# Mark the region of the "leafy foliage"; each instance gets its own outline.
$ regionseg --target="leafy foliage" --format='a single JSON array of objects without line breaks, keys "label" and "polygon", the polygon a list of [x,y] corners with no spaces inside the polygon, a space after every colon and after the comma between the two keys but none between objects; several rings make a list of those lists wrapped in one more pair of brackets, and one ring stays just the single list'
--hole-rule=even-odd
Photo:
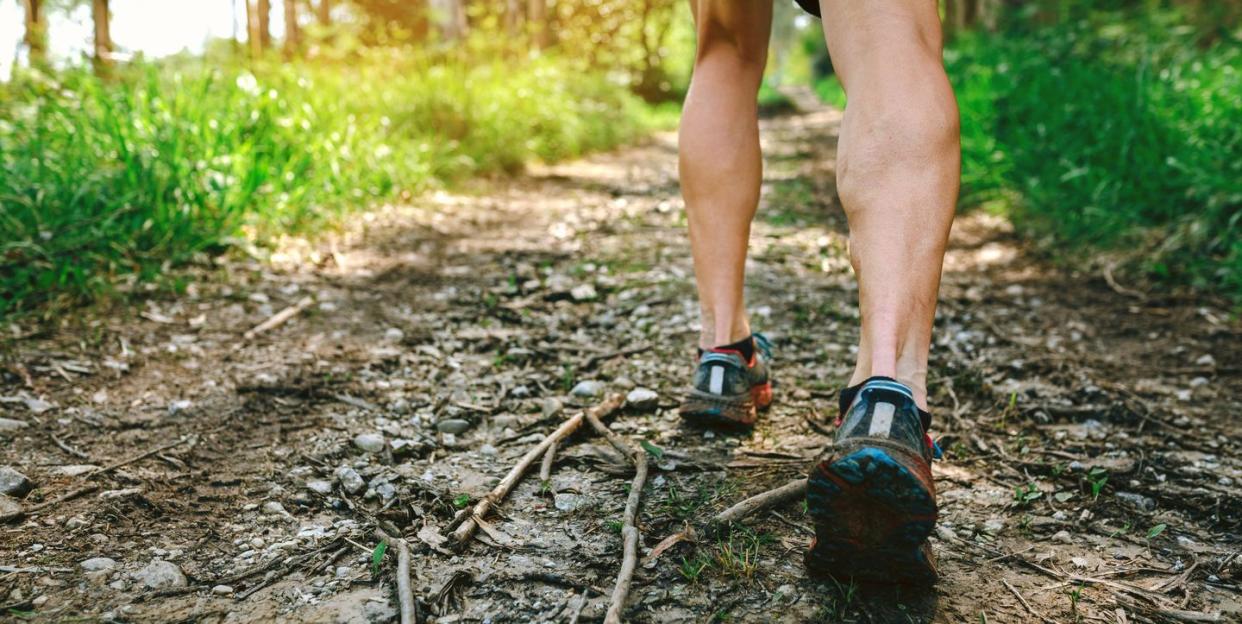
[{"label": "leafy foliage", "polygon": [[295,64],[198,68],[175,71],[142,65],[108,83],[79,70],[55,75],[30,70],[0,88],[0,233],[0,314],[80,302],[134,283],[158,280],[168,267],[246,240],[261,245],[279,236],[321,229],[349,210],[481,172],[515,170],[529,159],[559,159],[615,145],[637,135],[651,119],[639,101],[601,73],[584,73],[553,57],[485,62],[373,48],[347,67]]}]

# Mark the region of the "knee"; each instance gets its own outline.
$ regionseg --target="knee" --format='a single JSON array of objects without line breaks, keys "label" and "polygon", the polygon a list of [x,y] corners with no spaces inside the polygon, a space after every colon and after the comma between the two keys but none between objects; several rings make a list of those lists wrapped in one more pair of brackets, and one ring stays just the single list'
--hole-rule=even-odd
[{"label": "knee", "polygon": [[767,29],[757,29],[757,22],[763,23],[745,7],[750,3],[733,0],[704,0],[697,5],[696,36],[697,40],[696,65],[701,65],[709,60],[729,63],[744,71],[762,74],[767,58]]}]

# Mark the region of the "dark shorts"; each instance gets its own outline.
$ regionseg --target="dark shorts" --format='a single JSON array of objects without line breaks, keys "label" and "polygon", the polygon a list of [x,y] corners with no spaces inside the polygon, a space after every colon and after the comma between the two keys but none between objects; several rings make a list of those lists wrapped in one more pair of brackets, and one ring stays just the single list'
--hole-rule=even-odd
[{"label": "dark shorts", "polygon": [[802,7],[806,11],[811,14],[818,17],[821,15],[819,5],[819,0],[796,0],[798,5]]}]

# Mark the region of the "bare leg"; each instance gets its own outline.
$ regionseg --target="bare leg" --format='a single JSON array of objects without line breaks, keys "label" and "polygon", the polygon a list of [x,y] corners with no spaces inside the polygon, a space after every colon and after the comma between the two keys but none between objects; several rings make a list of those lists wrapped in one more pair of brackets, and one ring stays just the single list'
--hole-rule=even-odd
[{"label": "bare leg", "polygon": [[959,188],[960,166],[959,121],[955,99],[942,65],[940,24],[935,0],[821,0],[824,29],[834,66],[848,97],[838,148],[838,190],[849,222],[851,259],[859,284],[862,329],[857,361],[851,385],[876,375],[892,376],[913,388],[917,404],[926,409],[926,379],[931,335],[944,253]]},{"label": "bare leg", "polygon": [[743,293],[745,264],[751,221],[757,208],[762,174],[756,98],[764,70],[772,13],[770,1],[691,0],[696,26],[698,45],[692,81],[685,101],[679,136],[681,185],[688,216],[690,238],[702,317],[701,347],[705,349],[740,340],[750,334]]}]

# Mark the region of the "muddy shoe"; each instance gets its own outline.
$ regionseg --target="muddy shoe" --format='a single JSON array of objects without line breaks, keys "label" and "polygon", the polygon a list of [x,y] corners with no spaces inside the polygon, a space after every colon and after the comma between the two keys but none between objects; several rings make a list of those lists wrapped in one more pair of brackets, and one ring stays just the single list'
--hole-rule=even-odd
[{"label": "muddy shoe", "polygon": [[772,388],[767,363],[771,356],[771,345],[762,334],[756,332],[753,336],[755,350],[749,361],[745,360],[741,352],[729,349],[713,349],[701,353],[692,384],[679,410],[681,417],[689,423],[701,426],[743,428],[752,427],[757,418],[757,410],[767,408],[772,400]]},{"label": "muddy shoe", "polygon": [[812,469],[808,478],[807,509],[815,525],[816,537],[805,557],[808,573],[864,582],[927,584],[936,580],[936,566],[927,537],[932,532],[938,514],[930,465],[935,449],[926,432],[930,424],[930,415],[919,410],[908,387],[888,377],[874,377],[841,393],[841,415],[832,452]]}]

